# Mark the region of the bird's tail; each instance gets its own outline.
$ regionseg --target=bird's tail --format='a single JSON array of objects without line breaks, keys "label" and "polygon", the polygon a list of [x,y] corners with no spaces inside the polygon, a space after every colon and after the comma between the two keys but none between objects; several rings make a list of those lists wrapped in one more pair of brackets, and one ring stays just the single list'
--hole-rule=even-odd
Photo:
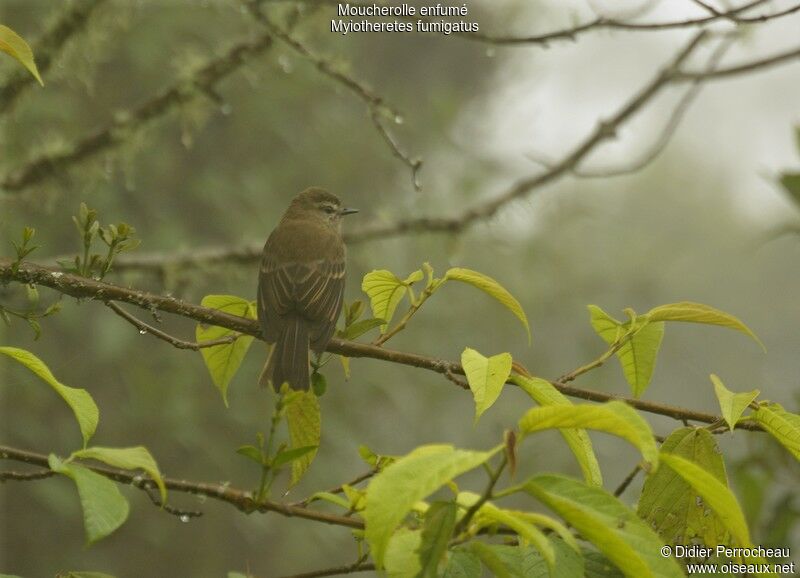
[{"label": "bird's tail", "polygon": [[288,382],[292,389],[309,390],[309,332],[305,322],[300,316],[290,315],[285,319],[286,323],[272,349],[259,379],[260,384],[266,386],[268,382],[272,383],[274,390],[279,391],[283,382]]}]

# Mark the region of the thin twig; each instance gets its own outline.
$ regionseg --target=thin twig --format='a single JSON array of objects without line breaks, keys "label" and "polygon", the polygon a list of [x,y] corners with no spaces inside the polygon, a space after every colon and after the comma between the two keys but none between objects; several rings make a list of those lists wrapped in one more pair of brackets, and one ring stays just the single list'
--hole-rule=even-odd
[{"label": "thin twig", "polygon": [[375,570],[375,565],[371,563],[367,563],[367,554],[352,564],[334,567],[313,571],[284,576],[280,578],[317,578],[349,574],[354,573]]},{"label": "thin twig", "polygon": [[616,497],[620,497],[629,486],[635,478],[639,471],[641,471],[641,467],[638,463],[632,470],[622,481],[616,489],[615,488],[614,495]]},{"label": "thin twig", "polygon": [[356,78],[343,72],[330,61],[314,53],[314,51],[284,29],[267,17],[261,8],[259,0],[245,0],[244,4],[255,19],[268,31],[310,62],[323,74],[347,89],[365,103],[372,122],[379,134],[389,147],[393,155],[408,167],[411,171],[412,183],[416,191],[422,190],[418,177],[418,173],[422,165],[422,160],[418,158],[411,158],[400,146],[384,124],[382,119],[387,116],[393,119],[402,119],[402,115],[395,109],[386,103],[384,98]]},{"label": "thin twig", "polygon": [[795,59],[800,57],[800,46],[781,53],[737,65],[710,71],[676,71],[673,77],[672,81],[690,81],[716,79],[725,78],[758,70],[763,70]]},{"label": "thin twig", "polygon": [[233,343],[243,334],[236,334],[209,341],[199,342],[191,342],[185,341],[170,335],[149,324],[148,324],[129,313],[116,303],[107,300],[106,305],[121,317],[130,323],[139,330],[140,334],[149,334],[167,342],[179,349],[199,350],[200,349]]},{"label": "thin twig", "polygon": [[[374,468],[356,477],[352,480],[324,491],[326,493],[335,494],[344,493],[344,486],[354,486],[374,476],[379,470]],[[313,501],[313,496],[310,496],[305,499],[287,504],[291,506],[306,507]]]},{"label": "thin twig", "polygon": [[485,490],[478,500],[469,507],[464,515],[458,523],[453,531],[453,535],[457,536],[467,529],[472,519],[482,506],[492,498],[494,489],[500,477],[508,462],[507,455],[503,454],[501,461],[497,468],[490,472],[489,481]]},{"label": "thin twig", "polygon": [[181,509],[162,502],[154,489],[146,486],[143,489],[153,504],[168,513],[177,517],[184,522],[192,518],[201,517],[203,512],[196,510]]}]

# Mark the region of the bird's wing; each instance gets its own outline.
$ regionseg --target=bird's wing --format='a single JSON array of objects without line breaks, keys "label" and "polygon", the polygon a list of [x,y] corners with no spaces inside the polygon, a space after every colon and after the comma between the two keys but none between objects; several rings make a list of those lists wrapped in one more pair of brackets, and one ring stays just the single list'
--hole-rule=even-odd
[{"label": "bird's wing", "polygon": [[304,262],[292,261],[280,262],[274,251],[270,251],[269,240],[262,259],[259,279],[258,302],[259,314],[266,341],[276,341],[279,318],[294,313],[299,314],[309,323],[311,347],[318,350],[325,345],[333,333],[341,309],[345,275],[344,251],[328,249],[326,255],[319,259]]}]

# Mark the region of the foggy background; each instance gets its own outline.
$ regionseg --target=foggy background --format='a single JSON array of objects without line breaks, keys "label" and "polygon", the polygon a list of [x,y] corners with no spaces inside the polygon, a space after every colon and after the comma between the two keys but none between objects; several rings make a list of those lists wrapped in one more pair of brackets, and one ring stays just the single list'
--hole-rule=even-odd
[{"label": "foggy background", "polygon": [[[365,105],[280,42],[217,85],[224,105],[201,96],[141,131],[122,146],[18,193],[0,196],[0,237],[5,257],[26,224],[37,229],[34,263],[53,264],[52,257],[79,252],[80,242],[71,219],[82,201],[98,210],[101,223],[130,222],[143,242],[137,252],[170,252],[264,241],[292,196],[309,185],[325,186],[362,212],[346,221],[347,230],[417,216],[454,216],[473,203],[501,194],[512,182],[544,170],[530,157],[559,159],[652,78],[694,32],[685,29],[653,32],[598,30],[549,45],[493,46],[453,36],[405,34],[330,34],[335,5],[303,12],[294,34],[402,111],[401,123],[385,123],[404,151],[423,160],[421,193],[414,190],[408,168],[395,158],[370,121]],[[797,412],[800,368],[800,237],[775,232],[800,220],[800,212],[776,182],[781,172],[800,168],[794,129],[800,122],[800,61],[765,70],[707,83],[661,156],[636,174],[606,179],[561,178],[458,235],[427,233],[362,243],[349,247],[347,301],[362,297],[359,280],[370,270],[386,268],[403,277],[428,260],[440,274],[453,265],[476,269],[498,280],[522,303],[532,326],[533,345],[511,313],[473,288],[452,284],[440,289],[388,347],[456,360],[467,345],[487,355],[509,351],[534,374],[554,378],[599,356],[606,348],[589,326],[586,305],[592,302],[620,319],[625,306],[642,313],[659,304],[691,299],[737,314],[762,339],[767,353],[738,332],[686,324],[669,324],[646,399],[719,414],[709,374],[717,372],[731,391],[762,390],[762,396]],[[266,353],[262,342],[254,342],[223,404],[198,352],[178,350],[135,329],[100,304],[64,298],[62,313],[44,320],[41,340],[17,319],[11,328],[0,325],[0,342],[35,352],[64,384],[89,389],[101,411],[96,446],[148,446],[166,476],[253,488],[260,472],[234,450],[267,429],[271,397],[255,384]],[[232,569],[265,578],[353,562],[358,556],[349,530],[271,514],[244,515],[227,504],[170,492],[169,503],[205,513],[186,524],[153,506],[140,490],[121,488],[132,505],[129,520],[111,536],[86,549],[78,496],[70,480],[0,484],[0,571],[33,578],[68,570],[98,570],[118,576],[223,576]],[[258,24],[235,1],[107,1],[44,76],[45,88],[30,88],[1,122],[3,176],[32,158],[107,125],[119,111],[137,106],[234,42],[260,32]],[[352,378],[346,383],[338,362],[327,365],[328,391],[322,398],[323,441],[315,463],[288,501],[340,484],[369,468],[357,456],[360,443],[382,454],[404,454],[422,443],[450,443],[470,449],[488,449],[533,403],[510,387],[474,428],[472,397],[437,374],[367,359],[352,359]],[[751,519],[754,543],[798,547],[797,465],[765,435],[739,431],[718,437],[737,496],[744,501],[737,463],[767,491],[757,519]],[[53,391],[22,367],[0,364],[0,444],[66,456],[81,443],[74,416]],[[612,5],[636,11],[644,2],[479,2],[467,3],[482,32],[525,35],[558,29],[591,19]],[[171,271],[165,280],[149,274],[110,274],[110,282],[177,296],[195,303],[209,293],[255,298],[257,263]],[[650,150],[687,83],[668,88],[581,165],[585,169],[625,166]],[[722,60],[722,66],[782,52],[796,45],[800,13],[749,27]],[[574,459],[558,433],[533,436],[520,448],[521,476],[543,470],[580,475]],[[2,0],[0,20],[32,42],[61,4],[42,0]],[[607,488],[613,490],[636,463],[638,454],[618,439],[592,434]],[[575,386],[629,395],[620,367],[615,360],[576,381]],[[664,0],[650,4],[642,22],[699,17],[706,13],[690,0]],[[194,324],[164,314],[164,330],[193,340]],[[3,304],[24,304],[24,289],[14,283],[0,290]],[[660,436],[682,425],[671,419],[645,415]],[[639,477],[623,497],[632,505],[642,484]],[[1,58],[0,82],[19,65]],[[271,15],[286,12],[291,3],[268,2]],[[42,302],[51,303],[57,294],[41,288]],[[734,26],[720,21],[711,28],[722,33]],[[278,481],[272,496],[279,499],[285,480]],[[702,68],[702,57],[685,68]],[[774,11],[792,3],[775,1]]]}]

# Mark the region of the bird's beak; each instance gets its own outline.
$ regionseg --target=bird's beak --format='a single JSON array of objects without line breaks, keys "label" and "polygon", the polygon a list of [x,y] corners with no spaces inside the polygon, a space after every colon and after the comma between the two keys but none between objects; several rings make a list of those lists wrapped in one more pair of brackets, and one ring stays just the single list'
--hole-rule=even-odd
[{"label": "bird's beak", "polygon": [[344,208],[340,209],[340,214],[344,216],[344,215],[348,215],[358,213],[359,211],[358,209],[352,208]]}]

